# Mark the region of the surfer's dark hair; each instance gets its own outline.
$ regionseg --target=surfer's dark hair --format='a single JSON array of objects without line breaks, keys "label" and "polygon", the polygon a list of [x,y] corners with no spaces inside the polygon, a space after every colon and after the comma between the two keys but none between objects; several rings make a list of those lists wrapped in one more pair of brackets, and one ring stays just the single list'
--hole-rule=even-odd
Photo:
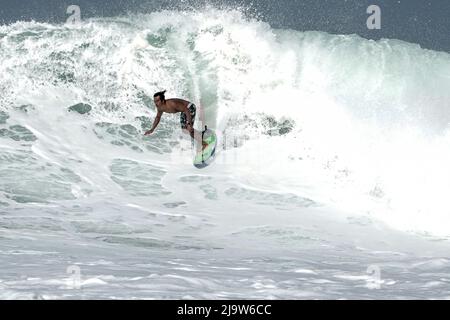
[{"label": "surfer's dark hair", "polygon": [[154,98],[157,98],[155,97],[159,96],[161,101],[164,102],[165,100],[165,94],[166,90],[162,91],[161,91],[154,94]]}]

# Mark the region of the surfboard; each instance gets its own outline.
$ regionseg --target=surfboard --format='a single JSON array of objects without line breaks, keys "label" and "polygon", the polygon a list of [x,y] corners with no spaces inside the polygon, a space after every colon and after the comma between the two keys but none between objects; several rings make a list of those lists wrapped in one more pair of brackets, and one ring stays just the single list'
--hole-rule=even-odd
[{"label": "surfboard", "polygon": [[204,168],[211,164],[214,159],[215,155],[215,151],[217,143],[217,136],[213,130],[209,129],[205,125],[205,129],[202,133],[202,137],[203,141],[207,143],[207,146],[201,151],[196,153],[193,162],[194,166],[199,169]]}]

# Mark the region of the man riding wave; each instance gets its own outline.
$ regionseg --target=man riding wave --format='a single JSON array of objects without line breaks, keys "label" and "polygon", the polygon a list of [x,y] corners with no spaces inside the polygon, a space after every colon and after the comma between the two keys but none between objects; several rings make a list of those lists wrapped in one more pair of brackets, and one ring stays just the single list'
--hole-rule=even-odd
[{"label": "man riding wave", "polygon": [[184,133],[190,134],[191,137],[197,141],[198,145],[202,144],[202,151],[207,145],[202,139],[201,132],[193,128],[195,119],[196,111],[196,106],[191,102],[181,99],[176,98],[170,99],[165,100],[165,94],[166,90],[154,93],[154,102],[156,106],[157,110],[157,114],[153,123],[152,128],[144,133],[144,135],[152,134],[158,125],[160,121],[161,117],[164,112],[169,113],[176,113],[180,112],[180,121],[181,127]]}]

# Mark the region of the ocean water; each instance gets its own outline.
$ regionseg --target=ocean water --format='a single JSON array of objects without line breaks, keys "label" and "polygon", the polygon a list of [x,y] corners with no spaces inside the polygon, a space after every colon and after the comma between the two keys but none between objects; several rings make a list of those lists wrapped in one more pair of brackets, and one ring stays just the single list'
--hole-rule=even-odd
[{"label": "ocean water", "polygon": [[[367,40],[355,35],[332,35],[324,32],[275,29],[236,10],[203,9],[196,11],[166,11],[109,18],[92,18],[77,24],[18,22],[0,27],[0,299],[80,299],[99,298],[174,299],[239,298],[278,299],[395,299],[450,298],[450,166],[450,54],[423,49],[419,45],[394,39]],[[155,116],[152,94],[167,88],[167,98],[180,97],[195,102],[199,108],[195,127],[207,126],[217,132],[219,140],[215,162],[201,171],[191,164],[195,150],[180,130],[178,115],[164,115],[153,136],[143,136]]]}]

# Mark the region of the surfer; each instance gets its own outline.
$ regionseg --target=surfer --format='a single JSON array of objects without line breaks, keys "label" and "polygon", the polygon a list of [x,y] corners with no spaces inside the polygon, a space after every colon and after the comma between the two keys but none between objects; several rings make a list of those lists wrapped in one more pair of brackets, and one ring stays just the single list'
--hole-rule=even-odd
[{"label": "surfer", "polygon": [[165,100],[165,94],[166,90],[154,93],[154,102],[156,106],[157,110],[157,114],[153,123],[152,128],[144,133],[144,135],[148,135],[153,133],[160,121],[161,117],[164,112],[169,113],[176,113],[180,112],[180,122],[182,130],[184,133],[188,134],[199,143],[201,142],[202,150],[207,146],[206,142],[202,141],[202,134],[197,130],[193,129],[195,118],[196,112],[196,108],[195,104],[185,100],[176,98],[170,99]]}]

